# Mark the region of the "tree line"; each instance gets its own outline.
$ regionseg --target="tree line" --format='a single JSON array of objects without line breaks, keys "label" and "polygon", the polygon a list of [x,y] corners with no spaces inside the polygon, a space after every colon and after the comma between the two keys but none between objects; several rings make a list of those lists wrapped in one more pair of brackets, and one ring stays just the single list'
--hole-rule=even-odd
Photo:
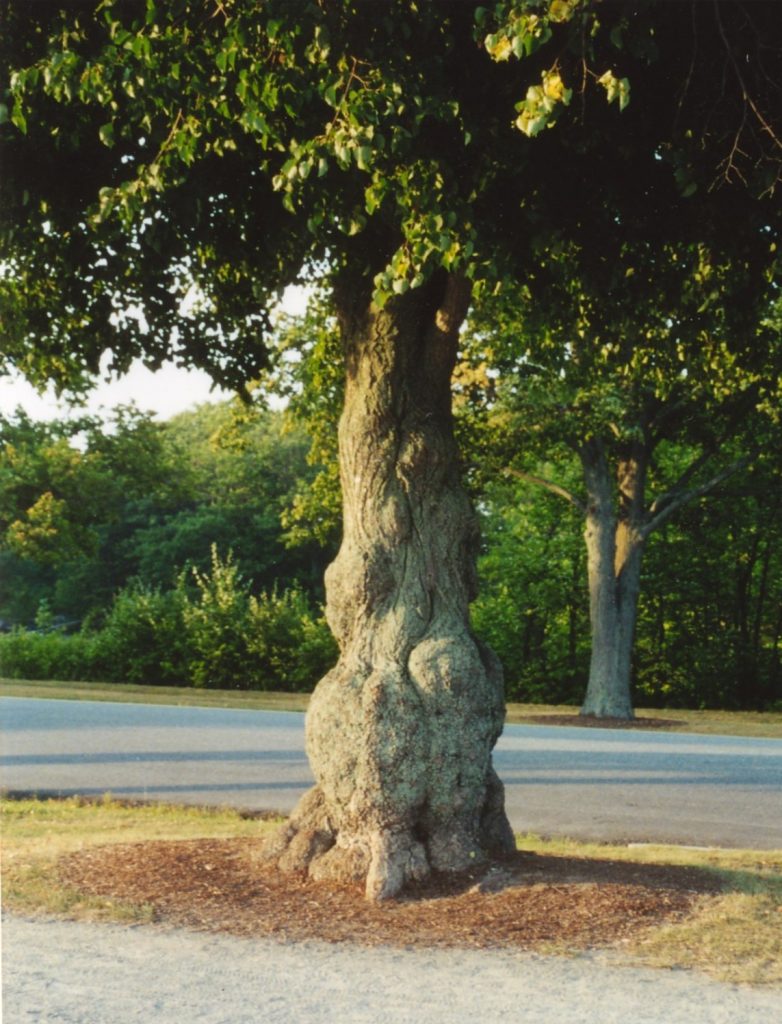
[{"label": "tree line", "polygon": [[[119,407],[105,422],[95,416],[36,423],[20,411],[0,422],[2,494],[0,564],[0,671],[10,677],[88,679],[254,689],[311,690],[337,653],[322,613],[323,571],[335,552],[341,531],[334,437],[340,389],[334,327],[316,301],[304,318],[288,318],[280,332],[282,352],[295,341],[308,358],[280,361],[266,382],[290,400],[285,413],[237,401],[207,404],[160,424],[134,407]],[[782,491],[779,460],[769,453],[667,522],[647,546],[642,573],[631,672],[635,706],[768,708],[781,700],[780,633],[782,626]],[[548,483],[556,476],[567,496],[578,491],[580,469],[576,456],[530,446],[507,470],[509,410],[476,355],[486,335],[476,330],[476,350],[466,346],[458,371],[457,419],[464,463],[481,520],[480,588],[472,609],[475,631],[501,656],[508,700],[581,705],[587,688],[592,646],[583,516],[571,501],[552,494]],[[654,472],[661,478],[675,476],[699,454],[696,444],[669,445]]]}]

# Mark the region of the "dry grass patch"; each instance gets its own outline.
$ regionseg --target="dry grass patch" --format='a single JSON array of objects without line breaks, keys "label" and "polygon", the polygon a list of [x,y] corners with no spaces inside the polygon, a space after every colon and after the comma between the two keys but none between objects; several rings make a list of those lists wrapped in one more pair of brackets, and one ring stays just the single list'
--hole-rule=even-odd
[{"label": "dry grass patch", "polygon": [[212,707],[238,710],[305,711],[311,695],[268,691],[238,691],[138,684],[92,682],[72,682],[52,680],[15,680],[0,677],[0,696],[46,699],[85,700],[179,706]]},{"label": "dry grass patch", "polygon": [[651,966],[674,967],[700,970],[724,981],[753,984],[782,984],[782,884],[778,881],[766,890],[751,892],[733,891],[716,898],[704,899],[690,920],[662,927],[635,943],[630,949],[634,959]]},{"label": "dry grass patch", "polygon": [[506,720],[511,723],[607,728],[624,728],[710,735],[730,735],[760,738],[782,738],[782,711],[758,712],[740,712],[713,710],[655,709],[636,709],[636,719],[631,722],[601,719],[580,716],[576,707],[562,705],[556,706],[511,703],[507,705]]},{"label": "dry grass patch", "polygon": [[735,983],[781,985],[782,981],[782,850],[754,850],[632,844],[626,847],[608,847],[565,840],[542,840],[534,836],[518,837],[521,847],[574,855],[594,856],[609,849],[611,857],[634,862],[698,867],[709,871],[720,883],[723,892],[704,896],[696,902],[686,919],[662,925],[621,945],[623,954],[636,963],[665,968],[696,969],[724,981]]}]

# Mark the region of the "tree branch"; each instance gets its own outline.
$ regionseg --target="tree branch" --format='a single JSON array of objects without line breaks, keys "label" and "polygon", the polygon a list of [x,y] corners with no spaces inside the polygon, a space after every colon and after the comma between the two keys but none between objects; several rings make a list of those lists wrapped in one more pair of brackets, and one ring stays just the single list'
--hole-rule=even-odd
[{"label": "tree branch", "polygon": [[509,467],[504,470],[505,476],[513,476],[524,481],[537,485],[562,498],[572,505],[584,516],[587,511],[586,505],[582,502],[573,494],[565,488],[547,479]]},{"label": "tree branch", "polygon": [[714,448],[707,448],[686,468],[670,489],[654,499],[649,510],[650,515],[654,517],[665,509],[671,500],[676,499],[679,494],[683,493],[683,489],[693,477],[706,463],[714,454]]},{"label": "tree branch", "polygon": [[[653,514],[655,508],[659,509],[656,515],[653,515],[640,531],[642,539],[646,540],[650,534],[656,530],[673,515],[673,513],[686,504],[710,492],[735,473],[747,466],[750,460],[748,456],[742,456],[711,479],[696,487],[686,490],[679,490],[675,488],[654,502],[651,509]],[[690,477],[697,467],[705,462],[708,456],[705,452],[701,457],[692,464],[680,479],[679,484]],[[667,499],[665,503],[661,506],[662,499]]]}]

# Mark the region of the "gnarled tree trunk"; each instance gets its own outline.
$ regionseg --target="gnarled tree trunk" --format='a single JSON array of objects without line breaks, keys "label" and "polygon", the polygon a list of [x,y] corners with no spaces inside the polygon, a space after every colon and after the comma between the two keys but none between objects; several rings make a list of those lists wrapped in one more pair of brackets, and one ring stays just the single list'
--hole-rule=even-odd
[{"label": "gnarled tree trunk", "polygon": [[465,281],[444,275],[427,286],[391,300],[383,310],[337,295],[347,368],[345,405],[338,432],[344,508],[344,533],[341,551],[326,573],[328,621],[340,645],[339,663],[317,686],[306,718],[307,749],[316,782],[268,849],[282,869],[307,870],[315,878],[365,879],[369,899],[395,896],[408,880],[423,878],[430,870],[461,871],[490,851],[513,849],[513,837],[505,815],[502,786],[492,767],[491,751],[502,730],[504,707],[501,670],[496,657],[473,637],[467,608],[475,593],[476,519],[460,482],[452,428],[450,379],[455,360],[458,333],[470,295]]}]

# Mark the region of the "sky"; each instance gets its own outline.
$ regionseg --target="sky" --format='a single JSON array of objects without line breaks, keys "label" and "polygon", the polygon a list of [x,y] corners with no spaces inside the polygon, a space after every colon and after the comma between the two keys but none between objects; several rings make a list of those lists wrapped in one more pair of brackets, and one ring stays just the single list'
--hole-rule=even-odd
[{"label": "sky", "polygon": [[[110,381],[101,381],[90,393],[84,406],[70,411],[67,403],[59,402],[51,390],[41,395],[19,375],[0,376],[0,416],[11,416],[19,405],[34,420],[66,419],[70,415],[105,414],[118,405],[134,403],[140,410],[153,413],[160,422],[205,402],[217,402],[232,397],[232,393],[213,387],[211,380],[203,371],[183,369],[168,363],[153,374],[138,360],[126,375]],[[308,292],[304,287],[292,287],[286,290],[281,307],[287,314],[301,314],[305,311]]]},{"label": "sky", "polygon": [[[168,363],[154,374],[139,363],[135,363],[127,375],[108,382],[100,382],[90,393],[84,406],[74,411],[74,415],[88,413],[98,415],[105,413],[118,405],[134,403],[140,410],[151,412],[161,421],[208,401],[218,401],[231,397],[231,393],[217,389],[212,390],[211,379],[203,371],[185,370]],[[51,390],[41,396],[20,376],[0,378],[0,415],[9,416],[20,406],[34,420],[49,420],[57,418],[68,418],[69,408],[66,403],[58,402]]]}]

